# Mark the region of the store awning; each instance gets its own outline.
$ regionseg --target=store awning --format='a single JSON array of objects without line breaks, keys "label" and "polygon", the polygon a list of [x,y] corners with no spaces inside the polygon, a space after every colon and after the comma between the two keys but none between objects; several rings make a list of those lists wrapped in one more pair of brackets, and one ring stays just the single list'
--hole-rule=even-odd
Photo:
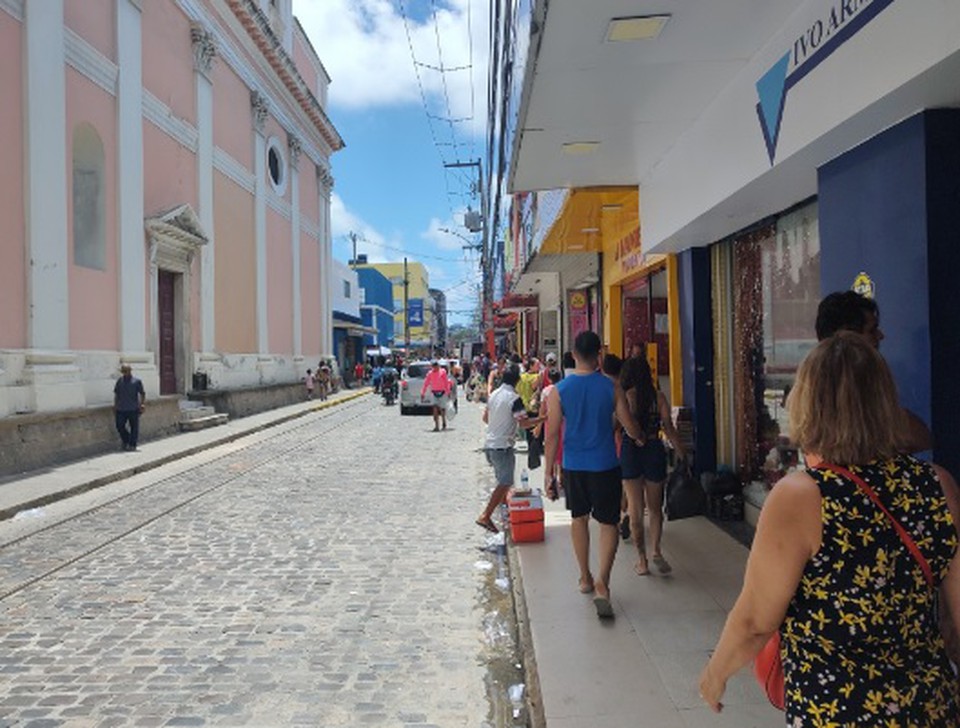
[{"label": "store awning", "polygon": [[601,252],[604,240],[619,240],[638,230],[640,225],[639,214],[639,190],[635,187],[599,187],[574,189],[570,191],[558,216],[540,248],[538,255]]},{"label": "store awning", "polygon": [[393,353],[390,348],[382,346],[377,347],[366,348],[366,356],[371,357],[376,356],[380,356],[385,357],[389,356]]},{"label": "store awning", "polygon": [[498,310],[502,312],[518,311],[524,311],[530,309],[538,308],[538,296],[535,294],[522,295],[517,293],[507,293],[502,298],[499,305]]},{"label": "store awning", "polygon": [[380,331],[375,327],[362,325],[351,322],[333,319],[333,328],[346,330],[347,337],[362,337],[367,334],[376,334]]}]

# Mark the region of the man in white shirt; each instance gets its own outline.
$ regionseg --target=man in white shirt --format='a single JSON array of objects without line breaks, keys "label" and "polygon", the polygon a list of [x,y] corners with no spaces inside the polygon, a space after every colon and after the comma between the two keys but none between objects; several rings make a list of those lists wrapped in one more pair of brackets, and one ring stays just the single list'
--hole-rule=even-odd
[{"label": "man in white shirt", "polygon": [[514,484],[515,462],[514,446],[518,425],[524,429],[531,429],[542,422],[541,418],[528,416],[515,387],[520,377],[519,367],[510,364],[504,371],[501,385],[491,394],[483,415],[483,421],[488,425],[484,448],[488,463],[494,468],[495,486],[484,511],[476,521],[477,525],[493,533],[497,533],[498,529],[491,519],[498,506],[504,502],[510,489]]}]

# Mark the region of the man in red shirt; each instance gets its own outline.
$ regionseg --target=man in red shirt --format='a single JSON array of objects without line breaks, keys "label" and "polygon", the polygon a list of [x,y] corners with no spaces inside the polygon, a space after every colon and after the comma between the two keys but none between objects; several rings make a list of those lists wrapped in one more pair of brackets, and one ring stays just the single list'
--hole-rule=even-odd
[{"label": "man in red shirt", "polygon": [[355,366],[354,373],[355,379],[358,385],[362,385],[364,376],[364,368],[363,363],[358,361]]}]

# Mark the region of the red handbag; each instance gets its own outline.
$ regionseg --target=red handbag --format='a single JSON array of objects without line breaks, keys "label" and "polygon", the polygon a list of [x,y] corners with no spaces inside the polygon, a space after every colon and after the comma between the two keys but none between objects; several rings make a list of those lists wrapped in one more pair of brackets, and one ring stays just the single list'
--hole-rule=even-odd
[{"label": "red handbag", "polygon": [[781,645],[779,630],[771,636],[754,660],[754,675],[773,706],[781,711],[785,709],[785,685],[783,668],[780,649]]},{"label": "red handbag", "polygon": [[[785,685],[781,653],[781,643],[779,629],[771,637],[754,660],[754,675],[773,706],[779,710],[785,710]],[[934,580],[931,567],[912,538],[882,503],[876,493],[864,480],[847,469],[836,465],[822,464],[816,468],[831,471],[842,475],[855,483],[887,517],[903,543],[919,565],[930,588],[934,589]]]}]

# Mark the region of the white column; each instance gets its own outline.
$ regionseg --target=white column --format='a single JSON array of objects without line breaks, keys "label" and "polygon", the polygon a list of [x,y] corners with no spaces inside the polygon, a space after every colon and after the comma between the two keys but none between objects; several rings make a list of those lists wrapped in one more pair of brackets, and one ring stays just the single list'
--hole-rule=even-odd
[{"label": "white column", "polygon": [[146,298],[145,268],[146,264],[144,218],[144,200],[143,156],[141,11],[138,4],[127,0],[116,0],[116,34],[118,67],[117,110],[117,169],[119,181],[117,188],[119,216],[118,266],[120,299],[120,347],[122,353],[143,352],[146,348],[146,333],[144,329]]},{"label": "white column", "polygon": [[70,342],[67,180],[72,173],[68,160],[66,117],[66,92],[63,0],[50,0],[46,2],[26,2],[23,7],[24,42],[23,47],[24,79],[23,97],[24,155],[24,203],[26,244],[29,263],[27,271],[28,321],[28,343],[22,380],[27,387],[29,408],[37,412],[71,409],[86,406],[86,397],[74,353],[67,351]]},{"label": "white column", "polygon": [[254,153],[255,199],[256,296],[258,353],[265,354],[269,352],[267,294],[266,220],[266,141],[264,131],[268,110],[265,97],[254,90],[251,94],[251,102],[254,119],[255,134]]},{"label": "white column", "polygon": [[330,197],[333,185],[333,179],[327,170],[318,167],[317,171],[320,196],[319,234],[320,264],[320,305],[321,309],[318,313],[321,340],[320,347],[322,355],[331,355],[335,353],[333,348],[332,309],[332,239],[330,229]]},{"label": "white column", "polygon": [[301,143],[294,135],[288,138],[291,191],[291,237],[292,265],[293,340],[294,358],[301,358],[303,354],[302,347],[302,298],[301,275],[301,241],[300,218],[299,189],[299,164],[301,153]]},{"label": "white column", "polygon": [[192,24],[191,29],[194,57],[198,142],[197,164],[199,209],[198,216],[209,243],[202,247],[200,269],[201,305],[201,347],[203,352],[213,352],[215,348],[215,266],[213,170],[214,141],[213,136],[213,88],[211,76],[212,65],[216,54],[216,46],[212,34],[198,24]]},{"label": "white column", "polygon": [[27,278],[29,307],[28,332],[29,346],[34,349],[65,349],[69,347],[67,177],[68,173],[65,86],[65,65],[63,0],[24,3],[24,67],[25,71],[24,102],[25,221],[29,267]]}]

